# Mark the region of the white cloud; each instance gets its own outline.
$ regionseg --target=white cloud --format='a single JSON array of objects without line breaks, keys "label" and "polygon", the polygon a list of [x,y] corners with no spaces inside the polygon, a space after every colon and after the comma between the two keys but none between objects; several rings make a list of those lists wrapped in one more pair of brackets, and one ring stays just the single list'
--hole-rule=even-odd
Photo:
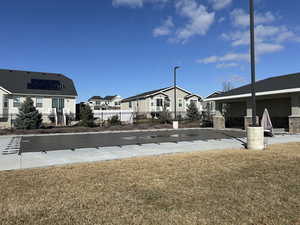
[{"label": "white cloud", "polygon": [[[296,33],[283,26],[273,26],[259,25],[255,27],[255,40],[256,44],[266,42],[278,43],[282,43],[288,41],[296,41],[300,42],[300,37],[295,34]],[[226,34],[224,33],[220,36],[225,40],[231,41],[232,46],[234,46],[249,45],[250,41],[250,34],[248,30],[245,30],[241,31],[240,30]]]},{"label": "white cloud", "polygon": [[210,1],[212,4],[213,9],[216,10],[220,10],[229,6],[232,2],[232,0],[210,0]]},{"label": "white cloud", "polygon": [[[233,25],[238,26],[246,27],[249,26],[250,22],[249,14],[247,13],[242,9],[234,9],[230,14],[232,19]],[[255,24],[264,24],[271,23],[275,21],[275,17],[271,12],[267,12],[265,13],[256,13],[255,16]]]},{"label": "white cloud", "polygon": [[278,44],[264,43],[259,43],[257,44],[256,45],[256,53],[259,57],[259,55],[263,55],[265,54],[277,52],[283,50],[284,48],[283,46]]},{"label": "white cloud", "polygon": [[113,6],[117,7],[120,6],[127,6],[135,8],[138,7],[143,7],[144,1],[145,0],[113,0],[112,2]]},{"label": "white cloud", "polygon": [[193,36],[198,35],[205,35],[208,31],[210,27],[214,22],[215,18],[215,13],[213,12],[209,13],[204,5],[199,4],[194,0],[178,0],[175,5],[176,8],[179,15],[188,19],[188,23],[176,31],[176,37],[172,39],[175,41],[182,42],[184,42],[183,43]]},{"label": "white cloud", "polygon": [[234,63],[220,63],[216,65],[216,68],[221,69],[235,67],[240,66],[238,65],[240,64],[236,63],[232,62]]},{"label": "white cloud", "polygon": [[[220,63],[228,62],[232,62],[235,63],[238,61],[242,61],[249,62],[250,57],[248,53],[228,53],[222,56],[212,56],[198,60],[196,61],[199,63],[205,64],[216,63],[218,62],[219,64],[219,68],[221,68],[222,67]],[[234,66],[236,65],[231,63],[225,65],[229,65]],[[224,65],[226,64],[222,64]]]},{"label": "white cloud", "polygon": [[197,61],[197,62],[205,64],[215,63],[218,62],[219,58],[216,56],[211,56],[206,58],[198,60]]},{"label": "white cloud", "polygon": [[219,58],[220,63],[221,62],[234,61],[246,61],[248,62],[250,57],[248,53],[227,53],[227,54]]},{"label": "white cloud", "polygon": [[226,20],[225,17],[220,17],[218,20],[219,23],[221,23],[225,21]]},{"label": "white cloud", "polygon": [[153,36],[155,37],[169,35],[172,33],[172,29],[174,26],[173,20],[172,17],[168,17],[163,23],[161,26],[157,27],[153,30]]},{"label": "white cloud", "polygon": [[128,6],[134,8],[139,8],[143,7],[145,3],[165,3],[169,1],[170,0],[112,0],[112,5],[115,7],[124,6]]}]

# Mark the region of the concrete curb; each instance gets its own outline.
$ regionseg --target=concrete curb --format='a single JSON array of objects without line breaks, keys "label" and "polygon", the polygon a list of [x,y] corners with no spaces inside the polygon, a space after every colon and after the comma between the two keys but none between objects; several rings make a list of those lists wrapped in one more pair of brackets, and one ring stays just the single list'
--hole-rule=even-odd
[{"label": "concrete curb", "polygon": [[[165,129],[152,129],[132,130],[128,130],[106,131],[88,132],[84,132],[66,133],[62,133],[42,134],[30,134],[10,135],[1,135],[0,138],[4,138],[21,137],[26,137],[45,136],[57,136],[72,135],[76,135],[95,134],[101,134],[120,133],[126,133],[143,132],[147,132],[166,131],[173,131],[175,130],[171,128],[167,128]],[[175,131],[186,130],[205,130],[232,131],[247,132],[245,131],[240,129],[228,128],[223,129],[205,128],[180,128]]]}]

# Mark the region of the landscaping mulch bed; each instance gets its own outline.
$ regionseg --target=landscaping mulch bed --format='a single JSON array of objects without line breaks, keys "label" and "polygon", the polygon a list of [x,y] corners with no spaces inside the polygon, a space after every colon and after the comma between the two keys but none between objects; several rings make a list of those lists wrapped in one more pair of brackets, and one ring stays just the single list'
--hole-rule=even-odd
[{"label": "landscaping mulch bed", "polygon": [[234,224],[277,225],[300,224],[300,142],[282,145],[274,145],[265,151],[229,150],[140,158],[59,167],[0,172],[0,225],[31,224],[41,225],[68,224],[77,225],[88,224],[159,225]]},{"label": "landscaping mulch bed", "polygon": [[[91,132],[111,131],[126,130],[137,130],[158,129],[172,129],[172,124],[147,123],[140,123],[138,124],[128,124],[112,126],[96,127],[91,128],[87,127],[80,127],[76,126],[72,127],[52,127],[40,129],[32,130],[27,130],[5,129],[0,129],[0,135],[12,135],[33,134],[43,134],[64,133],[70,133]],[[194,122],[188,123],[184,122],[186,123],[180,123],[180,128],[193,128],[200,127],[199,122]]]}]

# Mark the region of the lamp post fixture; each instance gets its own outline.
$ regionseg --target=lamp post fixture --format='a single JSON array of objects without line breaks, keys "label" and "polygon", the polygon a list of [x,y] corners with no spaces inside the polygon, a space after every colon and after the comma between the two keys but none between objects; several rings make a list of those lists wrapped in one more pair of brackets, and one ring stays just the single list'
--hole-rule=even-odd
[{"label": "lamp post fixture", "polygon": [[179,66],[175,66],[174,69],[174,117],[175,121],[177,118],[177,114],[176,110],[177,106],[176,97],[176,78],[177,74],[176,73],[177,69],[181,68]]},{"label": "lamp post fixture", "polygon": [[259,127],[257,121],[258,123],[256,116],[256,96],[255,91],[256,93],[255,86],[256,77],[255,64],[255,34],[254,13],[254,0],[249,0],[250,12],[250,43],[251,65],[251,81],[252,103],[252,126],[247,127],[247,148],[251,150],[263,150],[264,148],[264,131],[263,127]]},{"label": "lamp post fixture", "polygon": [[256,110],[256,99],[255,88],[256,76],[255,57],[255,36],[254,13],[254,0],[250,0],[250,37],[251,65],[251,83],[252,101],[252,126],[256,126],[257,125]]}]

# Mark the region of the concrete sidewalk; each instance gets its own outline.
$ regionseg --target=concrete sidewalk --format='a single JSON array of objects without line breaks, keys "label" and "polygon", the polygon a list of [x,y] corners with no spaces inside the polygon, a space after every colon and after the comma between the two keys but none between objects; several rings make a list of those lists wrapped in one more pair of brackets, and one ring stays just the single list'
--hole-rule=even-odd
[{"label": "concrete sidewalk", "polygon": [[[238,139],[228,139],[187,142],[171,143],[153,144],[145,144],[140,146],[136,145],[131,145],[120,147],[85,148],[81,149],[56,151],[52,151],[45,153],[40,152],[26,153],[19,155],[15,154],[9,155],[4,155],[0,151],[0,170],[10,170],[50,166],[77,163],[111,160],[135,157],[151,156],[167,154],[202,151],[232,149],[245,149],[244,145],[247,139],[243,138]],[[273,138],[266,138],[267,144],[272,144],[294,142],[300,142],[300,135],[280,135]],[[3,149],[10,142],[12,137],[2,137],[0,140],[0,149]]]}]

